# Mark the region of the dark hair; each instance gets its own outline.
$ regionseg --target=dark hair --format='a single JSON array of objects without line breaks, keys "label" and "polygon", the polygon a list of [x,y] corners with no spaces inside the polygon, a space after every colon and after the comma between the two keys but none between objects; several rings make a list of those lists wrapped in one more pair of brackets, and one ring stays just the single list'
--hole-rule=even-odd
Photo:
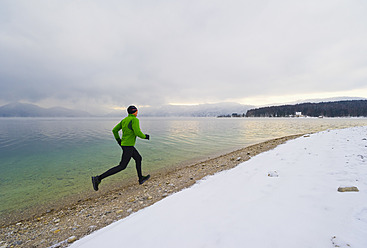
[{"label": "dark hair", "polygon": [[134,106],[132,105],[130,106],[129,106],[127,110],[128,114],[132,114],[136,112],[137,110],[138,109]]}]

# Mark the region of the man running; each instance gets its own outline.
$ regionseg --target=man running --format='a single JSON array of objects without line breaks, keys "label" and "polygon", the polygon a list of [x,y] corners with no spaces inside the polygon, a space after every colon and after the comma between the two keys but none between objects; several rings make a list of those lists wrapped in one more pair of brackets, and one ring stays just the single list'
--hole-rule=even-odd
[{"label": "man running", "polygon": [[[117,142],[121,147],[123,151],[121,160],[118,166],[112,168],[108,170],[102,174],[98,176],[92,177],[92,182],[94,190],[98,192],[98,186],[104,178],[115,174],[126,168],[131,158],[135,159],[137,173],[139,180],[139,184],[143,184],[144,182],[150,178],[150,175],[144,176],[142,174],[141,165],[142,157],[134,146],[136,141],[137,136],[142,139],[148,139],[150,138],[148,134],[143,134],[140,129],[139,120],[137,117],[138,111],[135,106],[129,106],[127,110],[128,116],[115,126],[112,131]],[[119,133],[120,130],[122,130],[122,138],[120,138]]]}]

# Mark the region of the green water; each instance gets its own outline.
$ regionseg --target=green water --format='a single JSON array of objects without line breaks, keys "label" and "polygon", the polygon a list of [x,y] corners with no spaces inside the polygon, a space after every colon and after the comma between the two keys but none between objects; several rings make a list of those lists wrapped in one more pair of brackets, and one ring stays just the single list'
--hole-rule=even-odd
[{"label": "green water", "polygon": [[[121,149],[115,141],[111,131],[119,119],[113,118],[0,118],[0,167],[2,177],[0,181],[0,216],[19,211],[43,205],[61,204],[67,197],[82,194],[94,194],[89,177],[100,174],[119,163],[121,156]],[[288,135],[355,126],[367,125],[367,118],[325,118],[321,119],[313,118],[140,118],[142,132],[150,134],[151,140],[138,140],[136,146],[143,157],[143,172],[153,174],[160,169],[173,167],[186,161],[205,158],[214,154],[223,153],[274,138]],[[127,169],[111,177],[103,182],[104,189],[113,184],[117,184],[131,178],[137,179],[135,167],[131,161]]]}]

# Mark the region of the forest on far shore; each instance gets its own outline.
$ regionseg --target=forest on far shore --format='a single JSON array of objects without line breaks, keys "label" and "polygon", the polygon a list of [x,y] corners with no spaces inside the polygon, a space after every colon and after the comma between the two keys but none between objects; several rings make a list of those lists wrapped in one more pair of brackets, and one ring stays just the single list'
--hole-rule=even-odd
[{"label": "forest on far shore", "polygon": [[316,117],[367,117],[367,100],[351,100],[349,101],[323,102],[319,103],[304,103],[292,105],[288,105],[265,107],[247,110],[246,117],[287,117],[299,115],[305,116]]}]

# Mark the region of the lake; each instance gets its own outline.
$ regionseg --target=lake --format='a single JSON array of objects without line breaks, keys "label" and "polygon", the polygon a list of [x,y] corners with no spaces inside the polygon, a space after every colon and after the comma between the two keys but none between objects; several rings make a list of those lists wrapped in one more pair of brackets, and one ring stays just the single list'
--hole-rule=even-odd
[{"label": "lake", "polygon": [[[0,182],[0,216],[36,207],[60,203],[69,197],[81,194],[94,194],[92,187],[90,177],[101,173],[119,163],[121,156],[121,148],[117,145],[111,130],[121,120],[117,118],[0,118],[0,167],[2,176]],[[222,154],[253,144],[278,137],[325,130],[367,125],[367,118],[188,118],[169,118],[139,117],[142,131],[150,135],[150,141],[138,139],[136,146],[143,158],[143,174],[150,174],[154,177],[154,172]],[[134,164],[131,161],[127,169],[103,181],[103,187],[118,184],[127,179],[137,178]]]}]

